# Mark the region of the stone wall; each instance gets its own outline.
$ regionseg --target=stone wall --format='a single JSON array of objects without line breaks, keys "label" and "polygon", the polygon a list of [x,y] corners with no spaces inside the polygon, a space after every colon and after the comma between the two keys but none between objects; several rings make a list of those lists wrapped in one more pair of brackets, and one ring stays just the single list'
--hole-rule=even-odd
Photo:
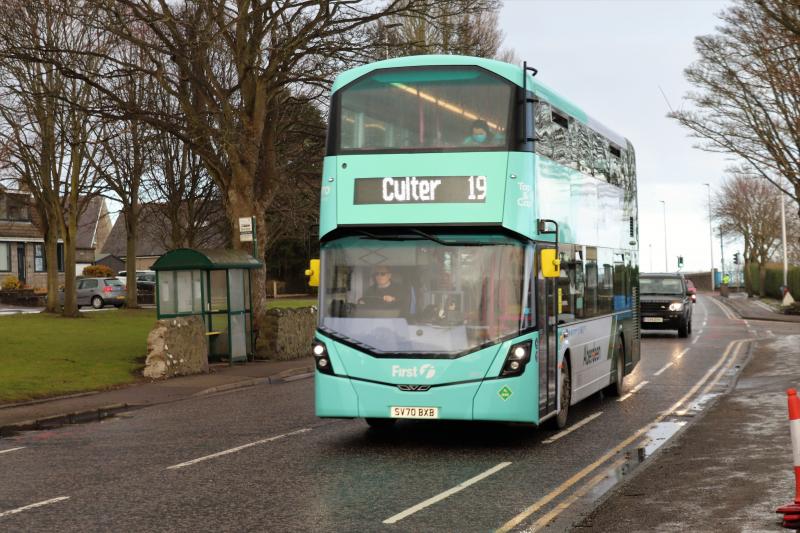
[{"label": "stone wall", "polygon": [[275,360],[288,360],[297,359],[309,356],[317,322],[317,311],[315,307],[292,309],[272,309],[267,311],[266,332],[265,331],[268,358]]},{"label": "stone wall", "polygon": [[158,320],[155,327],[148,336],[147,341],[148,353],[143,373],[145,377],[156,379],[208,372],[208,340],[205,334],[205,327],[201,318],[197,316]]}]

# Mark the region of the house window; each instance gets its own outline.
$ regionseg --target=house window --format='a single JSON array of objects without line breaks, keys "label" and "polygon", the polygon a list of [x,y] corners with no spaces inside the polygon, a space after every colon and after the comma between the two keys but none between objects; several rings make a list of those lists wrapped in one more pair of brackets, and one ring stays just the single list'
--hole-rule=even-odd
[{"label": "house window", "polygon": [[[45,272],[47,269],[46,255],[45,248],[45,244],[41,243],[34,244],[34,272]],[[58,272],[64,272],[64,252],[63,243],[57,243],[57,258]]]},{"label": "house window", "polygon": [[11,247],[9,243],[0,243],[0,272],[11,272],[11,252],[10,254]]},{"label": "house window", "polygon": [[46,260],[45,253],[44,244],[34,244],[34,272],[46,272]]}]

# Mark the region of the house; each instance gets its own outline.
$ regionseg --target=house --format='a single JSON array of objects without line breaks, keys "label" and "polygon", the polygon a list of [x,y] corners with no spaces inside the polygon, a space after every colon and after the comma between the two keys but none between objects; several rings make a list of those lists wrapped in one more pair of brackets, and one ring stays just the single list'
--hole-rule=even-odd
[{"label": "house", "polygon": [[[38,213],[33,204],[32,195],[25,191],[18,191],[0,188],[0,282],[8,276],[15,276],[25,285],[38,289],[45,289],[47,285],[46,263],[43,226]],[[90,199],[79,219],[76,252],[77,273],[81,273],[84,266],[94,263],[96,250],[103,245],[111,227],[109,216],[104,199],[97,197]],[[59,284],[64,284],[64,250],[63,239],[59,239],[57,248]]]},{"label": "house", "polygon": [[[166,204],[148,203],[141,206],[137,231],[135,270],[150,270],[153,263],[162,255],[170,250],[182,247],[207,248],[221,248],[229,245],[224,231],[227,227],[224,213],[218,204],[206,206],[202,212],[189,217],[187,208],[182,208],[180,214],[181,222],[180,227],[173,227],[167,212],[168,208]],[[125,214],[119,214],[101,250],[102,255],[115,256],[127,262],[127,231],[125,227]]]}]

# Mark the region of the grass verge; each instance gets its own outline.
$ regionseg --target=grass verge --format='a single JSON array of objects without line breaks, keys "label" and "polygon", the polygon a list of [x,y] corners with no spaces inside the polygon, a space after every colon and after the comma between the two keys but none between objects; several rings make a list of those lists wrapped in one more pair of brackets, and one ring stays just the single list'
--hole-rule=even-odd
[{"label": "grass verge", "polygon": [[153,309],[83,313],[80,319],[69,319],[47,314],[25,314],[0,317],[0,337],[2,344],[0,351],[0,403],[10,403],[51,396],[94,390],[99,390],[130,383],[139,379],[134,372],[143,366],[143,358],[146,354],[146,339],[157,318]]}]

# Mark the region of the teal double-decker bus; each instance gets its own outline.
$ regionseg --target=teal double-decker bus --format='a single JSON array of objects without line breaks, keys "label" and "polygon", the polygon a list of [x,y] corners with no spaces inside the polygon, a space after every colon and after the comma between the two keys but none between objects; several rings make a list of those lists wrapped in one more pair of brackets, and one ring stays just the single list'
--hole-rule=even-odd
[{"label": "teal double-decker bus", "polygon": [[616,394],[639,360],[637,207],[634,149],[627,141],[536,80],[535,69],[471,57],[433,55],[400,58],[369,64],[340,74],[332,88],[328,141],[321,186],[319,297],[319,320],[313,348],[316,364],[316,414],[321,417],[361,417],[374,427],[388,426],[400,418],[505,421],[566,425],[569,406],[605,388]]}]

